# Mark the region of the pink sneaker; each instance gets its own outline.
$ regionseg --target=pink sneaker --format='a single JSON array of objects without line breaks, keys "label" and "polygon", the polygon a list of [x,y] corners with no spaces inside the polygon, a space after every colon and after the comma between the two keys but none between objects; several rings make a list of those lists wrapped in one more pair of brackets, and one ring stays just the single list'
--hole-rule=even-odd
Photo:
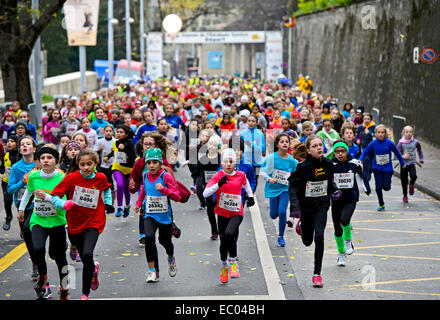
[{"label": "pink sneaker", "polygon": [[406,203],[408,203],[408,197],[406,196],[403,197],[403,202]]},{"label": "pink sneaker", "polygon": [[323,286],[322,279],[320,275],[314,275],[312,278],[313,283],[313,287],[318,288],[322,288]]},{"label": "pink sneaker", "polygon": [[409,195],[414,195],[414,185],[409,185]]},{"label": "pink sneaker", "polygon": [[87,295],[83,294],[80,299],[81,300],[89,300],[89,297]]},{"label": "pink sneaker", "polygon": [[92,278],[92,280],[90,288],[93,290],[94,290],[98,289],[99,285],[99,263],[97,262],[95,262],[95,269]]}]

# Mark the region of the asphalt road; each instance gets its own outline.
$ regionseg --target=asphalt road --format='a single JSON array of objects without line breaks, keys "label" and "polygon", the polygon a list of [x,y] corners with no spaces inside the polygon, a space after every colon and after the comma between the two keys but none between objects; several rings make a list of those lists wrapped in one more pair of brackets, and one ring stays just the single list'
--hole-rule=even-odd
[{"label": "asphalt road", "polygon": [[[352,220],[355,251],[349,258],[345,267],[336,266],[337,255],[330,210],[325,235],[325,249],[322,274],[324,287],[320,289],[312,287],[313,256],[314,246],[305,247],[293,229],[286,228],[286,248],[277,247],[278,220],[274,221],[269,217],[268,202],[264,197],[264,181],[260,179],[256,197],[258,205],[246,210],[244,219],[240,227],[238,250],[241,277],[222,285],[219,280],[220,266],[219,241],[210,240],[210,228],[205,211],[199,211],[197,197],[191,197],[187,204],[172,203],[176,221],[182,232],[182,237],[173,240],[178,271],[176,277],[172,278],[168,276],[165,250],[158,244],[160,264],[160,281],[151,285],[145,282],[147,269],[145,249],[138,244],[138,216],[132,212],[128,218],[108,216],[106,228],[100,237],[95,250],[95,260],[101,262],[100,289],[91,292],[90,299],[120,299],[141,300],[145,299],[216,300],[312,300],[331,299],[342,300],[411,299],[438,300],[440,296],[440,202],[416,190],[407,205],[401,202],[400,180],[393,176],[392,191],[385,193],[386,212],[377,213],[377,195],[362,196]],[[0,300],[35,300],[35,295],[31,278],[31,264],[20,240],[17,221],[14,217],[11,229],[7,232],[0,230]],[[72,262],[68,256],[69,265],[76,271],[72,282],[71,299],[80,299],[82,263]],[[55,261],[48,261],[48,272],[54,299],[58,298],[57,290],[58,282]],[[177,174],[178,179],[189,187],[188,168],[180,168]]]}]

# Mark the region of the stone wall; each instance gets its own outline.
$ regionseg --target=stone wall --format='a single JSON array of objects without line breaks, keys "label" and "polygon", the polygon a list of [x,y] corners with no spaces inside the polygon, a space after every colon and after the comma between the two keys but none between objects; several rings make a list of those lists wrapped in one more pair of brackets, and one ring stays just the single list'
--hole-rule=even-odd
[{"label": "stone wall", "polygon": [[[299,74],[309,75],[315,84],[315,89],[324,94],[331,93],[339,99],[341,109],[344,102],[353,102],[357,105],[365,105],[368,112],[374,107],[380,109],[380,121],[388,125],[392,125],[392,115],[404,116],[409,124],[415,126],[416,135],[435,145],[440,146],[440,127],[439,123],[440,109],[440,60],[433,64],[413,63],[413,47],[426,48],[431,47],[440,52],[440,35],[438,28],[440,17],[440,0],[378,0],[364,2],[347,8],[343,7],[323,12],[298,17],[296,26],[292,31],[292,76],[295,80]],[[375,13],[376,29],[369,29],[367,14]],[[283,35],[287,38],[287,32]]]}]

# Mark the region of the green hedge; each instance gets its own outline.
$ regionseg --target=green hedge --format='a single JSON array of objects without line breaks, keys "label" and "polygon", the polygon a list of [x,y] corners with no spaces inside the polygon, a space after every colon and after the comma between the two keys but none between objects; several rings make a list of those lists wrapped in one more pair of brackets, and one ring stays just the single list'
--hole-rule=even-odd
[{"label": "green hedge", "polygon": [[295,11],[294,16],[298,16],[316,11],[324,10],[337,6],[348,6],[356,2],[353,0],[299,0],[298,5],[298,9],[299,10]]}]

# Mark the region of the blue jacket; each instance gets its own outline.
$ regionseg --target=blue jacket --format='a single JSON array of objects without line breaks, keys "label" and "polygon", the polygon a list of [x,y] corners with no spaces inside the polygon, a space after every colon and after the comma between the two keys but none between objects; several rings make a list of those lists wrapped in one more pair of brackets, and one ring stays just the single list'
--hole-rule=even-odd
[{"label": "blue jacket", "polygon": [[393,142],[385,137],[383,141],[376,139],[369,143],[367,147],[363,151],[361,157],[358,159],[362,162],[366,155],[370,155],[372,159],[372,168],[383,172],[387,172],[394,171],[391,156],[391,151],[395,154],[399,161],[401,166],[405,166],[405,162],[397,148]]},{"label": "blue jacket", "polygon": [[[35,125],[34,127],[31,123],[27,123],[27,131],[32,133],[32,136],[35,141],[36,141],[36,137],[37,135]],[[15,131],[15,125],[12,125],[7,131],[7,137],[9,138]]]},{"label": "blue jacket", "polygon": [[163,119],[165,119],[169,125],[170,124],[173,127],[177,129],[179,129],[179,125],[180,126],[184,127],[185,126],[183,121],[180,116],[174,115],[173,115],[170,117],[165,116]]},{"label": "blue jacket", "polygon": [[156,131],[157,129],[158,128],[154,125],[151,125],[147,123],[138,128],[136,132],[136,136],[133,139],[134,145],[136,145],[139,140],[144,132],[152,131]]},{"label": "blue jacket", "polygon": [[[37,166],[35,162],[29,163],[25,162],[22,158],[21,160],[15,163],[11,168],[7,189],[7,193],[14,195],[14,202],[17,208],[19,207],[19,200],[17,197],[19,190],[26,187],[26,185],[22,183],[22,180],[25,175]],[[31,200],[27,208],[33,208],[33,203]]]},{"label": "blue jacket", "polygon": [[243,139],[245,143],[245,147],[243,155],[244,162],[250,164],[254,166],[260,167],[263,162],[263,155],[265,152],[265,136],[258,128],[250,129],[249,128],[242,131],[240,135]]}]

